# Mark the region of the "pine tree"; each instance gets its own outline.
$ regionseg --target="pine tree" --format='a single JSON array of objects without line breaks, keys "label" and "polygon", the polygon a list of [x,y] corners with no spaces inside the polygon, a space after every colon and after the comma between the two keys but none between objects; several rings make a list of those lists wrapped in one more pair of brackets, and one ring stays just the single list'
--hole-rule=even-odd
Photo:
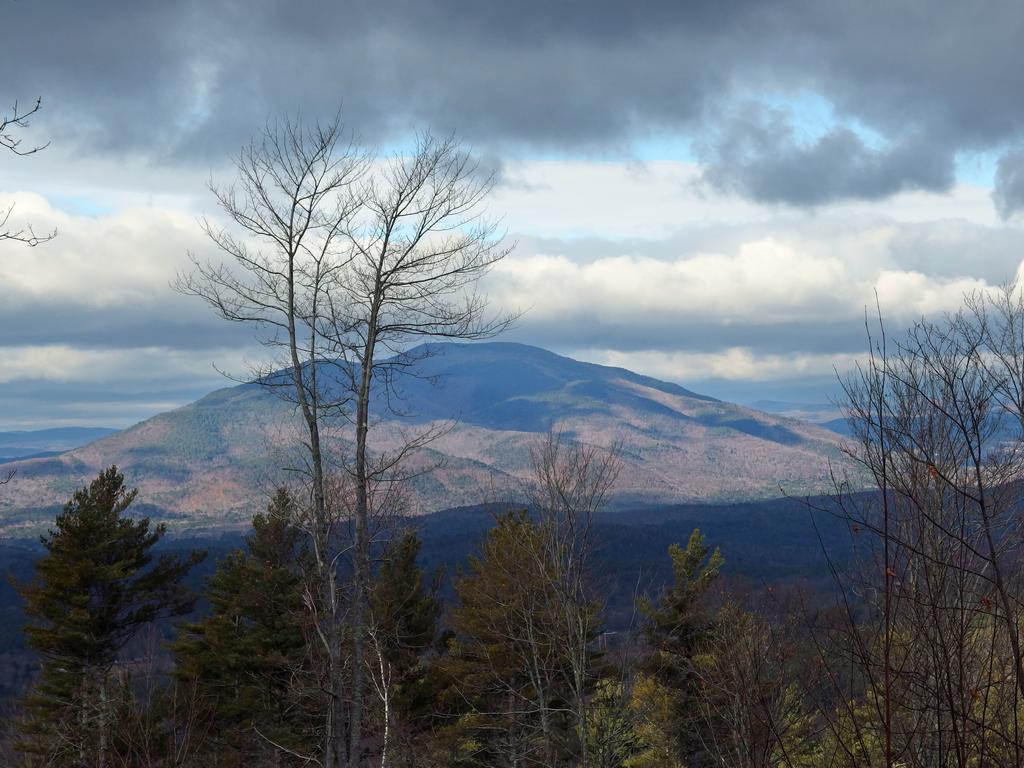
[{"label": "pine tree", "polygon": [[[714,626],[713,619],[703,605],[703,599],[712,582],[718,577],[724,561],[719,550],[709,551],[700,530],[694,529],[685,549],[673,543],[668,550],[673,566],[673,583],[664,590],[656,602],[642,599],[638,606],[645,618],[644,633],[650,652],[642,667],[642,674],[638,681],[640,688],[648,687],[650,699],[666,702],[670,715],[650,724],[653,730],[670,732],[657,734],[650,742],[655,753],[662,748],[657,745],[671,738],[675,743],[678,758],[682,764],[690,764],[690,759],[698,748],[695,742],[696,716],[694,661]],[[630,764],[640,766],[671,765],[660,757],[649,759],[641,754]]]},{"label": "pine tree", "polygon": [[430,584],[416,562],[422,543],[415,531],[409,531],[388,545],[383,554],[381,566],[371,586],[369,597],[369,629],[371,641],[371,681],[381,705],[381,742],[384,753],[399,751],[406,753],[415,748],[414,743],[430,723],[434,708],[433,696],[436,692],[428,676],[423,657],[435,646],[441,605],[437,597],[441,573],[436,573]]},{"label": "pine tree", "polygon": [[436,594],[439,580],[436,575],[432,584],[427,584],[425,575],[416,562],[422,544],[417,533],[409,531],[387,547],[382,558],[382,564],[371,588],[370,603],[374,623],[386,660],[404,675],[414,670],[422,654],[431,647],[435,640],[440,607]]},{"label": "pine tree", "polygon": [[483,544],[481,553],[470,559],[469,570],[454,581],[458,604],[452,612],[451,627],[455,635],[443,664],[451,686],[443,700],[461,714],[449,764],[509,766],[537,764],[554,765],[563,761],[572,730],[566,703],[571,699],[570,674],[563,641],[564,627],[560,598],[554,577],[555,565],[547,555],[544,526],[531,520],[525,512],[511,512],[500,517]]},{"label": "pine tree", "polygon": [[196,599],[181,583],[186,574],[206,553],[196,553],[185,559],[167,554],[154,559],[153,549],[166,532],[165,525],[151,526],[148,518],[134,520],[124,514],[138,493],[125,488],[123,475],[114,466],[102,472],[87,488],[79,489],[57,517],[54,528],[40,538],[46,553],[37,563],[33,581],[17,585],[31,623],[26,627],[29,645],[41,658],[41,675],[25,701],[25,717],[17,746],[29,765],[99,767],[109,764],[111,673],[127,643],[145,626],[161,618],[183,615],[191,610]]},{"label": "pine tree", "polygon": [[246,538],[246,551],[231,552],[208,581],[205,594],[213,609],[204,619],[184,625],[173,647],[176,659],[175,674],[183,684],[193,686],[207,711],[207,742],[201,750],[222,766],[288,762],[286,750],[306,751],[316,739],[311,733],[315,727],[302,694],[306,686],[296,684],[310,672],[306,650],[303,572],[306,556],[302,533],[292,525],[293,501],[285,489],[278,490],[265,513],[254,516],[252,534]]}]

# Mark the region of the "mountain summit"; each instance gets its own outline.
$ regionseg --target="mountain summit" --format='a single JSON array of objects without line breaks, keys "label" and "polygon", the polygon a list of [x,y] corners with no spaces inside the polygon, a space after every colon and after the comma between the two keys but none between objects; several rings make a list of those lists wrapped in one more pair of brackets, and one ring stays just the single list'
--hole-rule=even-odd
[{"label": "mountain summit", "polygon": [[[372,446],[385,452],[430,427],[446,427],[444,433],[410,459],[407,501],[414,512],[516,498],[529,472],[529,452],[552,427],[575,439],[602,446],[621,440],[625,464],[614,501],[619,506],[764,498],[778,495],[780,487],[795,493],[821,491],[829,485],[828,460],[839,458],[839,436],[807,423],[724,402],[631,371],[573,360],[536,347],[510,343],[438,344],[416,348],[415,375],[399,375],[391,397],[378,396]],[[127,429],[60,456],[12,463],[18,473],[0,497],[0,533],[34,532],[73,491],[107,465],[118,464],[154,516],[177,520],[184,525],[213,526],[240,522],[259,509],[268,490],[289,476],[282,468],[302,465],[295,408],[256,384],[245,384],[218,390],[189,405],[153,417]],[[330,440],[340,461],[347,451],[346,424],[338,423]]]}]

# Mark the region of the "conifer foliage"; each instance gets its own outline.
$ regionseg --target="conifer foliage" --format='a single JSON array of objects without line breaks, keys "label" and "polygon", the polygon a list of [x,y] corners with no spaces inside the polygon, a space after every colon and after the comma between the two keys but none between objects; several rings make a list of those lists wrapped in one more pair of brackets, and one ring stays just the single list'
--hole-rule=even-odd
[{"label": "conifer foliage", "polygon": [[206,595],[211,605],[210,613],[198,621],[184,625],[173,647],[176,659],[176,676],[185,687],[196,692],[209,729],[199,754],[222,766],[259,765],[288,749],[296,751],[315,740],[317,721],[310,712],[312,702],[308,695],[311,666],[306,650],[303,565],[309,563],[303,534],[293,526],[293,499],[285,489],[278,489],[266,512],[253,517],[253,532],[246,539],[246,550],[229,554],[206,584]]},{"label": "conifer foliage", "polygon": [[164,525],[151,526],[149,518],[133,519],[125,514],[137,493],[125,487],[123,475],[113,465],[74,495],[56,519],[55,527],[40,539],[47,553],[37,562],[34,580],[19,587],[30,622],[26,629],[28,643],[41,659],[41,675],[26,700],[18,747],[25,755],[27,765],[99,767],[110,765],[113,673],[127,644],[150,622],[190,612],[196,599],[181,583],[185,575],[204,555],[198,552],[185,559],[170,555],[156,556],[153,550],[165,533]]},{"label": "conifer foliage", "polygon": [[380,566],[371,585],[369,599],[369,632],[371,640],[369,676],[379,722],[377,744],[381,756],[380,764],[413,765],[416,752],[422,752],[423,737],[433,725],[436,709],[434,680],[430,676],[428,657],[437,644],[437,632],[442,606],[437,596],[442,574],[438,572],[430,579],[416,563],[422,541],[411,529],[390,542],[383,551]]},{"label": "conifer foliage", "polygon": [[[482,545],[480,554],[470,559],[468,571],[455,579],[454,588],[459,604],[453,609],[450,624],[454,633],[444,665],[451,685],[445,696],[458,714],[448,765],[563,765],[579,747],[571,743],[572,731],[570,650],[566,648],[561,596],[555,579],[556,565],[547,554],[548,527],[531,519],[525,511],[513,511],[499,517]],[[598,621],[588,621],[591,637]]]},{"label": "conifer foliage", "polygon": [[638,689],[645,690],[650,702],[659,702],[661,706],[652,706],[646,717],[651,748],[634,761],[635,766],[671,766],[692,764],[701,748],[698,732],[697,713],[701,693],[695,673],[696,657],[705,650],[711,633],[715,627],[715,619],[702,600],[712,583],[718,578],[724,559],[718,549],[710,551],[701,532],[695,528],[685,548],[673,543],[668,551],[673,567],[673,580],[656,601],[639,600],[639,609],[646,619],[644,633],[650,651],[642,666]]}]

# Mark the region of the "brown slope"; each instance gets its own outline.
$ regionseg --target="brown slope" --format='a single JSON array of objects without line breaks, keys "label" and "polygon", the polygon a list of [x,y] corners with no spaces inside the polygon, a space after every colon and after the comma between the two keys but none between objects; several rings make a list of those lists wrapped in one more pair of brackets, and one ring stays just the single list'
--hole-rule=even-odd
[{"label": "brown slope", "polygon": [[[418,382],[410,388],[408,404],[428,403],[429,418],[384,419],[375,426],[375,444],[382,452],[396,447],[407,436],[444,423],[436,414],[459,416],[459,422],[407,464],[415,476],[408,484],[410,509],[419,512],[517,497],[529,473],[529,452],[550,424],[580,440],[601,446],[622,440],[625,464],[615,496],[616,505],[777,497],[780,487],[791,493],[822,491],[829,486],[829,461],[840,461],[840,436],[812,425],[719,401],[627,371],[585,364],[522,345],[487,344],[471,346],[443,345],[424,363],[429,373],[453,380],[451,388],[425,389]],[[252,515],[275,484],[296,477],[281,468],[301,466],[295,410],[251,385],[229,388],[58,457],[12,463],[17,475],[0,495],[0,536],[36,533],[70,494],[104,467],[116,462],[139,491],[141,509],[184,526],[238,525]],[[339,426],[331,442],[339,456],[346,452],[345,430]]]}]

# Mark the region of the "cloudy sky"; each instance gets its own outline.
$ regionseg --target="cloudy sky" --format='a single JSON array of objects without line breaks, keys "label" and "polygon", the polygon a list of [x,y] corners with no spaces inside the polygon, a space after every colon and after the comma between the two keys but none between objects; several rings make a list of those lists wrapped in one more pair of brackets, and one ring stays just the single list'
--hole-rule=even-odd
[{"label": "cloudy sky", "polygon": [[380,0],[370,3],[293,0],[102,0],[0,0],[1,108],[44,98],[25,140],[51,144],[31,158],[0,154],[0,205],[17,203],[11,220],[60,230],[58,239],[34,249],[0,241],[0,430],[75,423],[121,426],[190,400],[224,383],[213,366],[239,371],[256,352],[249,336],[168,287],[190,250],[208,254],[196,218],[215,211],[206,181],[231,178],[228,157],[272,115],[332,116],[338,108],[364,143],[385,151],[402,149],[416,130],[455,131],[500,177],[490,204],[519,245],[486,283],[494,304],[529,310],[509,337],[598,362],[618,364],[736,401],[776,399],[820,402],[836,391],[833,369],[846,367],[864,348],[864,311],[877,294],[890,325],[957,307],[963,292],[1012,280],[1024,256],[1024,8],[1019,2],[975,4],[959,2],[680,2]]}]

